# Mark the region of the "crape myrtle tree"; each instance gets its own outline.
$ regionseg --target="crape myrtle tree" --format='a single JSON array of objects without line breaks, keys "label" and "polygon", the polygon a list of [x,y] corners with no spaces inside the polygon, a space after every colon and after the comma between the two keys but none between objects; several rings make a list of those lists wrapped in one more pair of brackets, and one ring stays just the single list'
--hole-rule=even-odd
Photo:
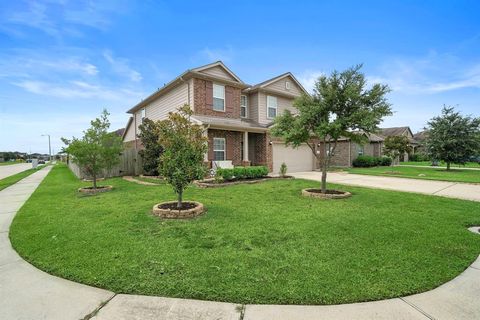
[{"label": "crape myrtle tree", "polygon": [[156,176],[158,173],[159,161],[163,148],[159,143],[159,133],[157,124],[153,121],[147,118],[145,118],[142,123],[139,127],[140,132],[138,136],[142,142],[144,149],[140,150],[139,153],[142,158],[142,164],[144,172],[148,175]]},{"label": "crape myrtle tree", "polygon": [[[362,65],[358,65],[341,72],[334,71],[330,76],[321,76],[315,82],[312,95],[303,95],[295,100],[293,105],[297,112],[295,114],[287,110],[275,119],[275,123],[272,129],[272,134],[284,139],[286,145],[297,147],[304,143],[308,145],[316,158],[321,164],[322,174],[321,193],[327,193],[326,184],[327,172],[338,141],[342,136],[363,145],[366,141],[368,134],[373,133],[377,130],[382,118],[392,114],[390,106],[385,96],[389,91],[388,85],[374,84],[368,88],[364,74],[360,72]],[[323,150],[317,154],[314,139],[320,140]]]},{"label": "crape myrtle tree", "polygon": [[160,157],[160,161],[159,172],[173,188],[177,196],[177,209],[182,209],[183,194],[188,185],[195,180],[203,178],[205,174],[206,170],[204,163],[204,155],[207,151],[207,139],[204,134],[205,128],[191,121],[192,112],[189,105],[178,108],[178,112],[170,112],[167,120],[157,122],[159,133],[159,143],[164,149]]},{"label": "crape myrtle tree", "polygon": [[480,118],[474,118],[470,116],[463,116],[452,107],[448,106],[444,106],[441,115],[433,118],[428,122],[428,135],[426,141],[427,151],[432,160],[440,160],[446,162],[448,171],[452,163],[459,164],[464,164],[480,152]]},{"label": "crape myrtle tree", "polygon": [[83,137],[79,139],[74,137],[70,140],[62,138],[62,141],[68,146],[63,150],[72,156],[71,160],[75,163],[86,173],[93,178],[93,188],[97,189],[97,179],[102,172],[111,170],[113,166],[119,163],[119,155],[123,148],[122,139],[114,132],[108,132],[110,125],[108,118],[109,114],[105,108],[100,117],[91,121],[91,126],[84,133]]},{"label": "crape myrtle tree", "polygon": [[400,156],[411,152],[412,148],[409,143],[408,137],[404,136],[389,136],[385,138],[384,145],[384,151],[386,155],[392,158],[392,165]]}]

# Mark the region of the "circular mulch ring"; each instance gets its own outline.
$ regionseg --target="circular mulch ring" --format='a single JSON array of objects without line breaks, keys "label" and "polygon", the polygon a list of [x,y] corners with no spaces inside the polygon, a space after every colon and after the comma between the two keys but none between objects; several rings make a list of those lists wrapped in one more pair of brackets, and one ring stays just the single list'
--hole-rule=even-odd
[{"label": "circular mulch ring", "polygon": [[157,204],[153,206],[152,213],[162,218],[171,219],[184,219],[193,218],[201,215],[206,212],[206,210],[203,204],[195,201],[186,201],[182,203],[182,208],[179,210],[177,207],[177,201],[170,201]]},{"label": "circular mulch ring", "polygon": [[93,194],[111,191],[113,188],[113,186],[109,185],[105,185],[107,186],[99,186],[95,189],[92,187],[86,187],[80,188],[79,187],[78,192],[88,194]]},{"label": "circular mulch ring", "polygon": [[340,191],[336,190],[327,190],[327,193],[321,193],[321,189],[310,188],[308,189],[303,189],[302,191],[302,195],[307,197],[311,197],[325,199],[342,199],[350,197],[352,194],[349,192]]}]

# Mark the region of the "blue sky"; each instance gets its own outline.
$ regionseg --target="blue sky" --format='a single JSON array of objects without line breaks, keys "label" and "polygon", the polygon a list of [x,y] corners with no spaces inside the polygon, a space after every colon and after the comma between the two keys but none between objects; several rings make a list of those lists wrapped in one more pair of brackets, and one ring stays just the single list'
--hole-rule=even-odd
[{"label": "blue sky", "polygon": [[48,143],[42,133],[51,133],[53,149],[57,152],[61,146],[60,137],[80,136],[91,120],[107,107],[111,114],[112,129],[123,127],[128,118],[125,110],[187,69],[222,59],[246,83],[253,84],[290,70],[308,89],[319,75],[363,63],[363,70],[371,82],[388,83],[393,91],[388,95],[396,115],[385,119],[384,126],[411,126],[413,132],[421,129],[430,118],[439,113],[443,104],[454,105],[465,114],[480,116],[480,2],[476,1],[191,1],[70,1],[66,0],[32,1],[18,1],[0,2],[0,150],[48,152]]}]

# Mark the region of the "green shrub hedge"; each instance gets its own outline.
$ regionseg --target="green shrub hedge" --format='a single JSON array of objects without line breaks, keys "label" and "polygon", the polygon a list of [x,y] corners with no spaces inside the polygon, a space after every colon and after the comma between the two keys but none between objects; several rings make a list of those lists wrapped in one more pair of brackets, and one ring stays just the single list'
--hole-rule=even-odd
[{"label": "green shrub hedge", "polygon": [[391,158],[385,156],[381,157],[376,157],[365,155],[364,155],[357,157],[353,162],[353,166],[356,167],[365,167],[384,166],[390,166],[392,162]]},{"label": "green shrub hedge", "polygon": [[229,181],[243,179],[251,179],[260,178],[264,177],[268,175],[268,168],[265,166],[252,166],[248,167],[234,167],[233,169],[217,168],[216,175],[223,178],[223,180]]}]

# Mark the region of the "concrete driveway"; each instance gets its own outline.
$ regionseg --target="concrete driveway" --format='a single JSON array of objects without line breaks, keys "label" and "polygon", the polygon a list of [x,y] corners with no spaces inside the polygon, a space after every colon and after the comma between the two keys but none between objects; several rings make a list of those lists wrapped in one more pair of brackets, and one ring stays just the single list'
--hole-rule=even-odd
[{"label": "concrete driveway", "polygon": [[21,163],[17,164],[7,165],[0,166],[0,180],[12,175],[13,175],[26,170],[32,168],[32,164],[30,163]]},{"label": "concrete driveway", "polygon": [[[382,189],[417,193],[454,198],[465,200],[480,201],[480,184],[472,184],[451,182],[428,180],[390,177],[362,175],[343,172],[329,172],[327,176],[327,181],[331,183]],[[321,172],[300,172],[289,174],[295,177],[305,179],[317,181],[321,182]]]}]

